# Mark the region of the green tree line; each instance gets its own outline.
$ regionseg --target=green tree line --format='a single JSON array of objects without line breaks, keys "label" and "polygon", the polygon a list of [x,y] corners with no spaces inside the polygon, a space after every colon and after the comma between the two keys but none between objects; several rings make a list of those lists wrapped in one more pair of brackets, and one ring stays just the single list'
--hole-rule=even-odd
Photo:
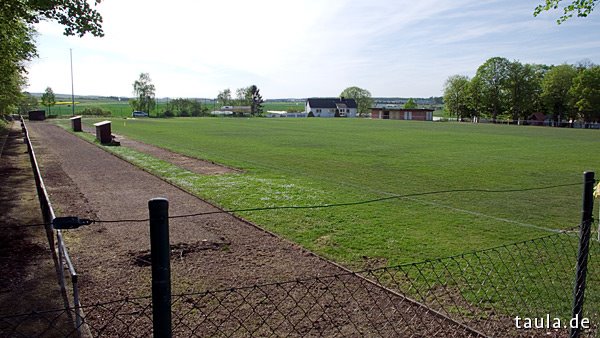
[{"label": "green tree line", "polygon": [[491,118],[494,122],[500,117],[516,120],[525,120],[535,113],[544,113],[557,122],[568,120],[581,120],[587,122],[600,122],[600,67],[588,61],[582,61],[575,65],[565,64],[553,66],[534,64],[525,64],[500,57],[494,57],[489,59],[478,68],[476,74],[473,78],[463,75],[454,75],[449,77],[444,84],[444,102],[446,111],[459,119],[468,118]]}]

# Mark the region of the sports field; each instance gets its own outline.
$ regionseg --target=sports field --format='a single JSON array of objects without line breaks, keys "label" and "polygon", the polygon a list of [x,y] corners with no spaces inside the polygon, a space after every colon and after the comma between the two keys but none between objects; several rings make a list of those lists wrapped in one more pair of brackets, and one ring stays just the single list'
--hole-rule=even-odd
[{"label": "sports field", "polygon": [[[571,228],[580,223],[582,171],[600,169],[600,159],[595,154],[599,134],[597,130],[566,129],[534,127],[356,119],[249,119],[181,118],[177,119],[114,119],[112,132],[188,155],[243,169],[245,173],[214,176],[196,175],[164,162],[124,148],[111,147],[124,156],[192,192],[228,209],[238,209],[283,206],[299,206],[354,202],[398,195],[412,196],[365,204],[313,209],[292,209],[246,212],[238,214],[318,253],[354,268],[380,266],[446,256],[551,234],[553,230]],[[555,187],[531,191],[530,188]]]}]

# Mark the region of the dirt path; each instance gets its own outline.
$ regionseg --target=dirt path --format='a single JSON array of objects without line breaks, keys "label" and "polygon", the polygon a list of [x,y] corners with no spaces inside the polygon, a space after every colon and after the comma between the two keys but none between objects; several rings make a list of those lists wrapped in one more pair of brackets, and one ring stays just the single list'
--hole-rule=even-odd
[{"label": "dirt path", "polygon": [[[206,175],[212,175],[238,172],[242,171],[221,165],[212,162],[190,157],[180,154],[158,147],[141,142],[129,139],[121,135],[113,134],[121,144],[121,145],[149,155],[168,162],[194,173]],[[82,128],[84,132],[95,134],[95,128],[84,125]]]},{"label": "dirt path", "polygon": [[[278,282],[343,273],[341,269],[290,243],[226,214],[213,214],[208,216],[170,220],[170,238],[174,255],[171,263],[172,289],[173,294],[200,292],[194,296],[181,296],[175,302],[174,316],[179,326],[175,335],[186,336],[193,334],[200,336],[227,335],[239,336],[295,333],[293,335],[354,336],[404,336],[468,336],[465,332],[440,320],[424,309],[351,275],[328,279],[282,284]],[[215,210],[212,206],[189,194],[73,135],[56,126],[45,123],[29,123],[29,130],[42,167],[43,175],[58,216],[76,216],[104,220],[148,218],[147,201],[155,197],[166,197],[170,202],[170,216]],[[80,277],[82,304],[90,304],[106,300],[150,295],[150,267],[146,263],[149,246],[148,223],[123,222],[88,226],[67,232],[67,244]],[[235,286],[248,286],[274,282],[273,286],[205,294],[201,292]],[[136,335],[143,336],[149,333],[142,323],[149,318],[145,311],[135,324]],[[116,316],[109,310],[97,320],[107,320],[103,316]],[[125,325],[128,321],[119,316],[118,324]],[[121,328],[115,330],[115,335],[122,334]]]},{"label": "dirt path", "polygon": [[[27,151],[19,125],[15,122],[6,138],[0,136],[0,228],[0,270],[3,274],[0,278],[0,318],[6,315],[24,314],[42,310],[63,308],[64,304],[58,281],[54,263],[45,231],[43,226],[15,228],[15,226],[26,224],[39,224],[43,222],[36,193],[35,183]],[[31,316],[0,321],[0,336],[5,337],[34,335],[38,330],[46,328],[47,323],[42,316]],[[68,316],[58,316],[53,328],[47,331],[44,337],[62,337],[73,330],[73,325]],[[13,332],[15,323],[19,323],[17,330]]]}]

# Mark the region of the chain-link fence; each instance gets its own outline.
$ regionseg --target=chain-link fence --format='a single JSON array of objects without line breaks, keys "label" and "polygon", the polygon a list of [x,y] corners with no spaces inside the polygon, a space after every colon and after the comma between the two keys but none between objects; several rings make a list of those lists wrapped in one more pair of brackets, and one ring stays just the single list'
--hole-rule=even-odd
[{"label": "chain-link fence", "polygon": [[[575,233],[562,233],[481,251],[412,264],[276,283],[172,296],[172,334],[179,337],[315,336],[431,337],[568,337],[573,305],[574,262],[577,256],[578,238]],[[152,334],[152,298],[147,297],[121,300],[80,307],[83,314],[82,334],[94,336],[124,336],[145,337]],[[77,313],[71,309],[0,317],[0,336],[77,336],[78,329],[63,333],[55,323]],[[600,262],[595,258],[600,256],[600,244],[594,240],[590,246],[590,256],[583,316],[590,325],[581,332],[583,337],[598,337],[600,333]],[[561,327],[557,330],[558,319]]]}]

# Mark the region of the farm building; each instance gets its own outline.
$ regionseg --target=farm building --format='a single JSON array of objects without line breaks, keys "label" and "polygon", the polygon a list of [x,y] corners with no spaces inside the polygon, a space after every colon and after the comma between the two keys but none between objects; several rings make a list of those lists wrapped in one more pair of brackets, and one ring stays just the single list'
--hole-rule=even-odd
[{"label": "farm building", "polygon": [[357,113],[357,104],[355,100],[342,97],[338,98],[310,98],[306,100],[305,109],[306,115],[310,117],[356,117]]},{"label": "farm building", "polygon": [[418,108],[411,109],[384,107],[379,108],[375,107],[376,108],[371,108],[371,119],[382,119],[405,120],[432,121],[433,121],[433,109],[416,109]]}]

